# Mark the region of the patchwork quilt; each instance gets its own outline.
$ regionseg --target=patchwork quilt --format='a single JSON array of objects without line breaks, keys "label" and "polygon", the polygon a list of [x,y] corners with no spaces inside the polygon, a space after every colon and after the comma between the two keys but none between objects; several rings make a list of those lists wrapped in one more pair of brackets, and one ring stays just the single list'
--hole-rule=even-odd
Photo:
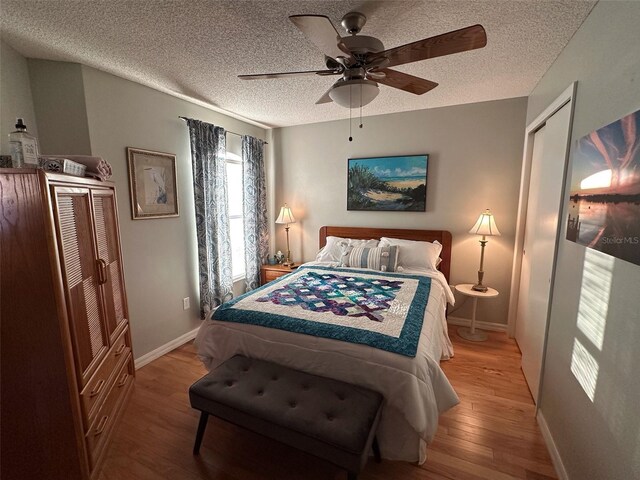
[{"label": "patchwork quilt", "polygon": [[293,272],[224,304],[215,311],[213,319],[217,320],[251,324],[366,345],[411,357],[415,357],[431,285],[430,277],[416,275],[313,266],[302,266]]}]

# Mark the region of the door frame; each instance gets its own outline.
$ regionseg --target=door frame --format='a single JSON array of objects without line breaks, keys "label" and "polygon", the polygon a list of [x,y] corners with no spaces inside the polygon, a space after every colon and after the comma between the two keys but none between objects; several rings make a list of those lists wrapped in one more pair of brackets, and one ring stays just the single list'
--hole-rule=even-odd
[{"label": "door frame", "polygon": [[[561,197],[559,201],[558,232],[559,234],[562,220],[562,207],[565,195],[567,168],[570,151],[577,85],[577,81],[571,84],[539,115],[526,127],[524,144],[520,190],[516,228],[508,314],[508,325],[507,330],[510,338],[515,338],[516,320],[519,296],[520,280],[522,265],[522,251],[524,244],[524,239],[529,193],[529,186],[535,132],[546,124],[547,120],[568,103],[571,102],[571,109],[564,171],[562,183],[563,187]],[[556,238],[550,289],[549,308],[550,311],[555,275],[559,237],[558,234]],[[546,332],[548,328],[549,314],[548,310],[547,315],[543,348],[542,367],[544,367],[546,344]],[[542,386],[542,372],[539,385]]]}]

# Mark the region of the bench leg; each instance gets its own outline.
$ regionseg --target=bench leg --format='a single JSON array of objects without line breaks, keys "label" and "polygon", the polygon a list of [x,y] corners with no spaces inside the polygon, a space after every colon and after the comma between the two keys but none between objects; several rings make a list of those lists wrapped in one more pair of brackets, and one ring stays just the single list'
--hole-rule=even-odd
[{"label": "bench leg", "polygon": [[377,463],[381,463],[381,455],[379,446],[377,438],[377,436],[375,436],[373,440],[372,447],[374,455],[375,460]]},{"label": "bench leg", "polygon": [[206,428],[209,414],[203,411],[200,418],[198,426],[197,431],[193,452],[194,455],[198,455],[202,441],[203,436]]},{"label": "bench leg", "polygon": [[348,480],[357,480],[357,473],[349,472],[348,473]]}]

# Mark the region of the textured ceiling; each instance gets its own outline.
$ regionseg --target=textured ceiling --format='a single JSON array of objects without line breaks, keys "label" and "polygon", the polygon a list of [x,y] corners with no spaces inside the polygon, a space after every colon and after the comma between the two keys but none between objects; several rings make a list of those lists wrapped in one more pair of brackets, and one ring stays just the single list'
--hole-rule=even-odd
[{"label": "textured ceiling", "polygon": [[478,23],[487,30],[488,46],[482,49],[396,67],[400,70],[440,83],[435,90],[420,97],[382,85],[379,97],[363,109],[365,116],[528,95],[589,13],[596,1],[572,0],[326,1],[87,0],[0,0],[2,38],[27,57],[77,62],[271,126],[282,126],[348,118],[348,110],[333,104],[314,105],[337,77],[309,77],[241,82],[236,75],[324,68],[323,56],[286,17],[293,14],[323,14],[331,18],[341,34],[340,19],[344,13],[354,9],[365,13],[369,19],[361,34],[378,37],[389,48]]}]

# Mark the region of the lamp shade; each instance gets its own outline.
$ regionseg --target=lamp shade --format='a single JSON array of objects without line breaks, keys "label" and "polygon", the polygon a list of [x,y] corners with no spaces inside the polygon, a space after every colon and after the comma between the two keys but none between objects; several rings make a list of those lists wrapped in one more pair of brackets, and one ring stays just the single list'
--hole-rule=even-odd
[{"label": "lamp shade", "polygon": [[362,79],[354,79],[350,80],[340,81],[329,91],[329,96],[334,102],[343,107],[348,108],[357,108],[368,104],[378,95],[379,91],[377,83],[370,80]]},{"label": "lamp shade", "polygon": [[293,215],[290,206],[289,208],[286,203],[281,209],[278,217],[274,223],[281,224],[288,224],[295,223],[295,219]]},{"label": "lamp shade", "polygon": [[485,212],[481,213],[480,216],[475,224],[469,232],[469,233],[478,235],[489,236],[499,236],[501,235],[496,225],[494,217],[488,208]]}]

